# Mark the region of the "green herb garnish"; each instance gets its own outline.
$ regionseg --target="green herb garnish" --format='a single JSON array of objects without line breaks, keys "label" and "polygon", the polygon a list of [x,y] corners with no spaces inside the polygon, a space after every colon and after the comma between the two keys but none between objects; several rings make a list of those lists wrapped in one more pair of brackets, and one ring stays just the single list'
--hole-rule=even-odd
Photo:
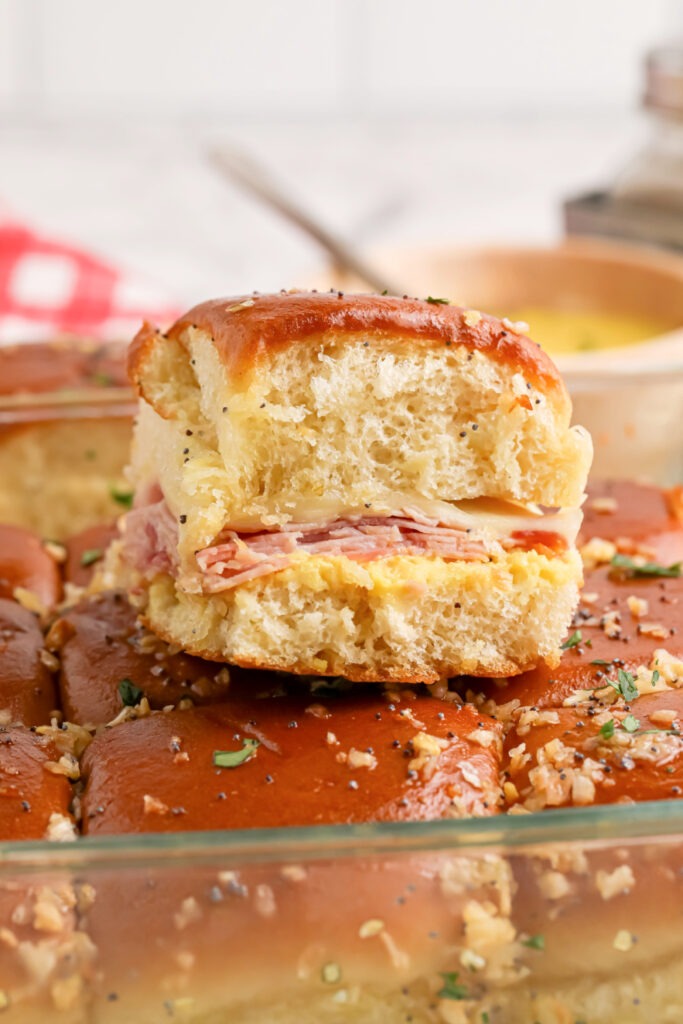
[{"label": "green herb garnish", "polygon": [[603,666],[608,667],[613,663],[603,659],[595,659],[590,662],[590,665],[597,666]]},{"label": "green herb garnish", "polygon": [[623,719],[622,724],[623,729],[629,733],[635,733],[639,728],[640,722],[633,714],[629,714]]},{"label": "green herb garnish", "polygon": [[438,998],[443,999],[463,1000],[469,998],[469,994],[467,988],[458,982],[459,973],[455,972],[439,972],[444,981],[443,987],[437,994]]},{"label": "green herb garnish", "polygon": [[636,685],[634,676],[630,673],[620,668],[618,671],[618,690],[626,701],[630,701],[636,699],[639,695],[639,691]]},{"label": "green herb garnish", "polygon": [[118,688],[119,695],[124,706],[128,706],[132,707],[138,705],[144,696],[143,690],[138,687],[128,678],[125,678],[120,681]]},{"label": "green herb garnish", "polygon": [[130,509],[133,503],[134,493],[133,491],[120,489],[115,486],[110,486],[110,495],[113,500],[125,508]]},{"label": "green herb garnish", "polygon": [[614,719],[610,719],[602,725],[599,731],[599,735],[604,739],[610,739],[614,736],[616,724]]},{"label": "green herb garnish", "polygon": [[213,765],[220,768],[234,768],[244,763],[252,758],[255,754],[257,749],[260,744],[258,740],[250,738],[244,738],[242,750],[232,751],[213,751]]},{"label": "green herb garnish", "polygon": [[582,639],[582,634],[581,630],[576,630],[570,637],[561,644],[561,650],[567,650],[573,648],[577,646],[581,643]]},{"label": "green herb garnish", "polygon": [[655,669],[652,674],[651,681],[651,685],[654,687],[659,680],[660,679],[660,675],[659,670]]},{"label": "green herb garnish", "polygon": [[612,558],[610,563],[612,567],[623,570],[629,575],[635,577],[662,577],[677,578],[681,576],[682,562],[677,562],[667,567],[653,562],[646,562],[639,564],[629,557],[621,554],[615,554]]},{"label": "green herb garnish", "polygon": [[449,305],[450,303],[448,299],[428,296],[425,301],[430,304],[443,305]]},{"label": "green herb garnish", "polygon": [[545,938],[543,934],[539,934],[528,937],[530,938],[521,941],[523,945],[529,948],[541,951],[545,949]]},{"label": "green herb garnish", "polygon": [[101,559],[103,555],[103,549],[86,549],[81,556],[80,563],[82,567],[88,567]]}]

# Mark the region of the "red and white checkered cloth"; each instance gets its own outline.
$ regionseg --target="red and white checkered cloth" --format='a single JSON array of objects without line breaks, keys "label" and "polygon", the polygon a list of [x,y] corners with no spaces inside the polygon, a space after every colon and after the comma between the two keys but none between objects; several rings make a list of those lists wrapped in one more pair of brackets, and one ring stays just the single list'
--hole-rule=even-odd
[{"label": "red and white checkered cloth", "polygon": [[91,336],[105,340],[126,340],[131,338],[145,319],[167,327],[181,311],[152,284],[125,272],[96,256],[73,245],[41,235],[16,222],[5,220],[0,222],[0,344],[44,340],[64,333]]}]

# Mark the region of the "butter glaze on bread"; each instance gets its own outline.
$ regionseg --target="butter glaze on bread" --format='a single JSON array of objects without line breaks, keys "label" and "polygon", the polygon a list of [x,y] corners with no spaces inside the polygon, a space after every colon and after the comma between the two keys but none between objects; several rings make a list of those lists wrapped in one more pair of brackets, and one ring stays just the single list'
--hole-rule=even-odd
[{"label": "butter glaze on bread", "polygon": [[[234,697],[222,705],[155,714],[99,733],[84,755],[83,831],[88,835],[121,832],[157,832],[388,821],[424,820],[496,813],[499,797],[501,726],[471,706],[440,702],[430,697],[408,694],[400,702],[384,695],[355,690],[338,696],[299,694],[252,699]],[[214,766],[214,752],[222,750],[239,752],[254,739],[257,743],[252,755],[231,769]],[[126,771],[126,765],[136,765],[133,775]]]},{"label": "butter glaze on bread", "polygon": [[0,713],[5,724],[19,722],[29,726],[46,724],[57,706],[57,697],[52,676],[45,660],[47,655],[43,634],[35,615],[14,601],[0,598]]}]

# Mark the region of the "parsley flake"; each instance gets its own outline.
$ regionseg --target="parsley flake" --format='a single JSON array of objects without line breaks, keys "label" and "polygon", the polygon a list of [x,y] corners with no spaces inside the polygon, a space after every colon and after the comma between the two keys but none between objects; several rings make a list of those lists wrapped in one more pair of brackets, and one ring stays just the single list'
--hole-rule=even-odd
[{"label": "parsley flake", "polygon": [[561,644],[561,650],[567,650],[578,646],[582,640],[582,634],[581,630],[576,630],[570,637]]},{"label": "parsley flake", "polygon": [[469,998],[469,994],[467,988],[463,985],[458,983],[459,974],[456,972],[439,972],[444,981],[443,987],[437,994],[438,998],[443,999],[463,1000]]},{"label": "parsley flake", "polygon": [[257,749],[260,744],[258,740],[250,738],[244,738],[242,749],[237,751],[213,751],[213,766],[221,768],[234,768],[250,760],[255,754]]},{"label": "parsley flake", "polygon": [[545,938],[543,934],[531,935],[528,939],[522,941],[522,945],[523,945],[529,948],[541,951],[545,949]]},{"label": "parsley flake", "polygon": [[138,705],[144,696],[143,690],[138,687],[128,678],[125,678],[120,681],[118,688],[118,692],[124,706],[128,706],[132,707]]},{"label": "parsley flake", "polygon": [[679,562],[673,564],[667,567],[654,562],[645,562],[640,564],[630,557],[620,554],[615,554],[611,560],[612,567],[625,571],[629,576],[638,577],[663,577],[676,578],[681,577],[683,563]]},{"label": "parsley flake", "polygon": [[595,659],[590,662],[590,665],[599,666],[603,666],[608,667],[613,663],[603,659]]},{"label": "parsley flake", "polygon": [[82,567],[88,567],[101,559],[103,555],[103,549],[86,549],[81,556],[80,563]]},{"label": "parsley flake", "polygon": [[660,675],[659,670],[655,669],[652,674],[651,681],[651,685],[654,687],[660,679]]},{"label": "parsley flake", "polygon": [[115,486],[110,486],[110,496],[114,501],[123,507],[128,509],[132,508],[134,493],[133,491],[120,489]]},{"label": "parsley flake", "polygon": [[635,699],[639,696],[639,691],[636,685],[634,676],[630,673],[620,668],[618,671],[618,690],[626,701],[631,701]]},{"label": "parsley flake", "polygon": [[622,722],[622,726],[625,731],[629,733],[635,733],[639,729],[640,721],[632,714],[628,714]]},{"label": "parsley flake", "polygon": [[449,299],[436,297],[428,296],[425,301],[430,304],[441,305],[450,305]]},{"label": "parsley flake", "polygon": [[610,739],[614,736],[616,724],[614,719],[610,719],[602,725],[599,731],[599,735],[604,739]]}]

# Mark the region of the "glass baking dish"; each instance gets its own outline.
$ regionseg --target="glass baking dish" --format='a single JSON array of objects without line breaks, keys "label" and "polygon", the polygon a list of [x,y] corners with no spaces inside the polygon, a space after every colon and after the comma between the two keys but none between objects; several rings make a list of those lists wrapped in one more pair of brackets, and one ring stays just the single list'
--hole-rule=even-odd
[{"label": "glass baking dish", "polygon": [[429,823],[363,825],[85,839],[72,843],[4,843],[0,845],[0,892],[3,903],[36,908],[54,892],[70,902],[74,912],[61,932],[35,929],[31,941],[12,946],[13,923],[0,931],[0,1003],[6,1002],[9,1020],[163,1023],[171,1019],[205,1024],[326,1021],[497,1024],[655,1024],[683,1019],[683,802],[661,802]]}]

